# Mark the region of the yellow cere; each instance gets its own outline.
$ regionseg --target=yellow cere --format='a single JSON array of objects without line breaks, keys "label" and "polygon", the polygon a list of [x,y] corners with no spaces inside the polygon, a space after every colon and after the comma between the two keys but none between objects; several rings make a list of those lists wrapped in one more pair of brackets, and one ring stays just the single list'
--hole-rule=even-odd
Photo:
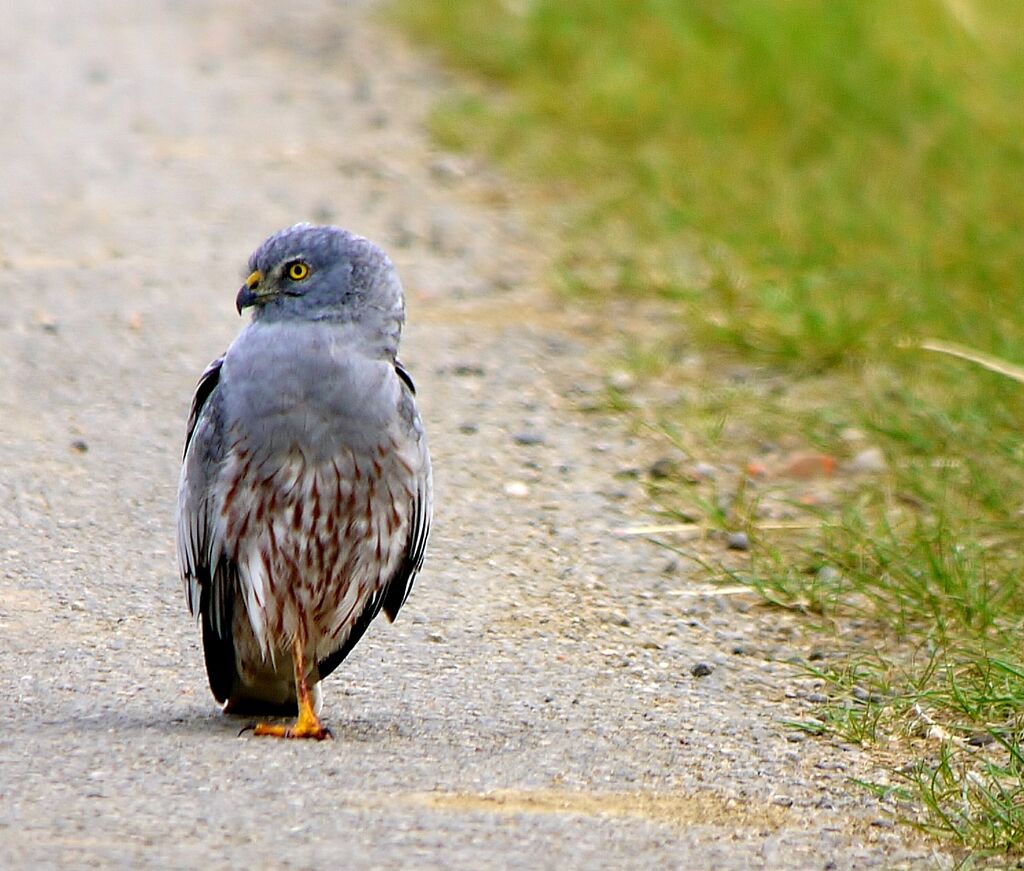
[{"label": "yellow cere", "polygon": [[246,287],[251,290],[253,288],[262,280],[263,276],[262,272],[258,270],[254,271],[246,278],[245,283]]}]

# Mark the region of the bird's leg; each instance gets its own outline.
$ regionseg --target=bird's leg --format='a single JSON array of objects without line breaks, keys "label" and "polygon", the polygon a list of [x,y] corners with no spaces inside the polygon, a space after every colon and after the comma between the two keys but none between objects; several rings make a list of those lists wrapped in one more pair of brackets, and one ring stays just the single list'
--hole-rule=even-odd
[{"label": "bird's leg", "polygon": [[293,648],[293,657],[298,707],[298,716],[296,722],[290,727],[264,723],[257,724],[254,729],[254,735],[288,738],[309,738],[320,740],[332,737],[330,731],[321,724],[314,710],[312,696],[306,680],[304,645],[301,637],[297,636]]}]

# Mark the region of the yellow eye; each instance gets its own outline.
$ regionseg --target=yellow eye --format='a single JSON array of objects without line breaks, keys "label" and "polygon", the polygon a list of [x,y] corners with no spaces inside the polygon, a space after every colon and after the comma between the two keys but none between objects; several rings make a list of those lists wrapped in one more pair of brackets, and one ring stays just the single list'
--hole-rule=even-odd
[{"label": "yellow eye", "polygon": [[295,261],[288,266],[287,271],[288,278],[293,281],[301,281],[308,277],[310,273],[310,269],[308,265],[301,261]]}]

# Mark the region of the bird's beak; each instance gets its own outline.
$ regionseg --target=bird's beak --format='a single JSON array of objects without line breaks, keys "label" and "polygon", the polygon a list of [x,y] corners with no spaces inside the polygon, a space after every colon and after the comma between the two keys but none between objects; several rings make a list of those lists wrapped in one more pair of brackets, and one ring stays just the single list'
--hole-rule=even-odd
[{"label": "bird's beak", "polygon": [[256,289],[263,278],[262,271],[256,270],[249,275],[239,292],[236,298],[236,307],[239,314],[246,308],[255,304],[259,298],[259,294]]}]

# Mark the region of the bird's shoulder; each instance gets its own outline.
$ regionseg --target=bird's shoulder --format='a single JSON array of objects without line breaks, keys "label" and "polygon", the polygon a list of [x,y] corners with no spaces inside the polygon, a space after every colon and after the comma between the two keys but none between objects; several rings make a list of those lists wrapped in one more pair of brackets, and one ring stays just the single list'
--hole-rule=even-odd
[{"label": "bird's shoulder", "polygon": [[196,431],[200,418],[214,394],[219,384],[225,355],[221,355],[212,361],[206,368],[201,375],[194,391],[186,427],[186,434],[183,455],[187,453]]}]

